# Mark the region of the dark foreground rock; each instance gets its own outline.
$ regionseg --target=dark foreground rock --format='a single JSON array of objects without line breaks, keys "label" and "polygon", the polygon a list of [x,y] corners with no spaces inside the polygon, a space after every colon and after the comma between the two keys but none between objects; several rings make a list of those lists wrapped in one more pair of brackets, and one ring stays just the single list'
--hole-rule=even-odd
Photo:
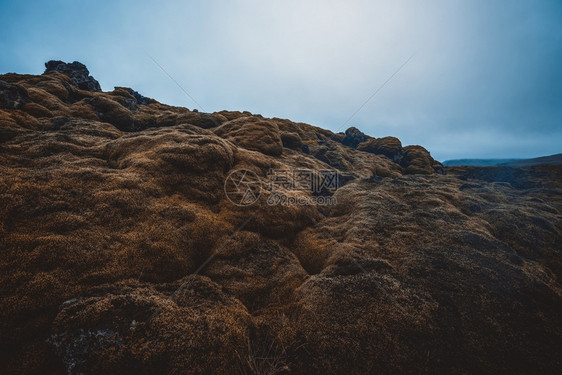
[{"label": "dark foreground rock", "polygon": [[[561,319],[562,168],[554,166],[517,169],[449,168],[446,173],[422,146],[402,146],[397,138],[371,138],[355,130],[339,135],[309,125],[240,112],[201,113],[164,105],[123,87],[107,93],[75,83],[73,74],[53,63],[50,72],[40,76],[9,74],[0,76],[5,92],[0,110],[0,364],[1,374],[108,374],[293,373],[297,374],[440,373],[548,374],[560,372],[562,348]],[[315,198],[334,199],[327,204],[271,204],[273,193],[265,188],[273,171],[299,171],[311,176],[339,176],[344,183],[317,192],[302,188],[302,175],[285,173],[278,190],[300,202]],[[252,172],[253,189],[264,187],[250,205],[234,205],[225,191],[225,181],[236,169]]]},{"label": "dark foreground rock", "polygon": [[0,81],[0,109],[18,109],[22,107],[29,101],[27,91],[23,87],[15,85],[2,81]]}]

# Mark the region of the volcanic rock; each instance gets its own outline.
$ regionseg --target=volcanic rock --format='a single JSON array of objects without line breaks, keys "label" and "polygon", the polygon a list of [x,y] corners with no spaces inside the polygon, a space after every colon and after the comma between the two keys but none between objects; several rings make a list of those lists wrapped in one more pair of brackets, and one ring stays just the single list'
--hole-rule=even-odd
[{"label": "volcanic rock", "polygon": [[[403,146],[393,137],[372,138],[351,127],[344,135],[302,123],[235,111],[204,113],[162,104],[120,86],[110,93],[97,90],[83,64],[50,62],[45,75],[0,74],[0,281],[0,374],[112,374],[293,373],[297,374],[498,373],[508,374],[559,373],[562,348],[562,261],[562,166],[537,166],[525,168],[443,168],[423,146]],[[319,190],[310,181],[321,181]]]},{"label": "volcanic rock", "polygon": [[367,136],[358,129],[354,127],[349,127],[345,132],[345,136],[341,139],[341,143],[347,146],[348,146],[355,148],[361,143],[367,140]]},{"label": "volcanic rock", "polygon": [[80,89],[88,91],[102,91],[98,81],[88,74],[89,72],[85,65],[79,62],[75,61],[72,63],[68,63],[58,60],[51,60],[44,64],[46,68],[43,74],[47,74],[54,71],[60,72],[67,75],[71,78],[73,85]]}]

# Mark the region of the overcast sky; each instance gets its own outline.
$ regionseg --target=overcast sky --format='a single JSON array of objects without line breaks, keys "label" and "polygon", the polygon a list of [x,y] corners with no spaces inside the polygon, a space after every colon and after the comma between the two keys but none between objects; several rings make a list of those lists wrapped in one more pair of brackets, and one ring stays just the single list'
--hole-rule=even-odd
[{"label": "overcast sky", "polygon": [[[562,152],[562,0],[537,0],[333,1],[262,1],[170,1],[163,3],[143,1],[94,1],[58,0],[42,1],[0,0],[0,72],[43,73],[45,60],[83,61],[106,92],[116,86],[127,86],[164,103],[192,108],[197,107],[153,61],[152,57],[208,112],[223,110],[247,110],[269,117],[283,117],[339,132],[353,125],[375,138],[390,135],[400,138],[403,144],[422,144],[438,159],[489,157],[532,157]],[[394,74],[393,78],[347,123],[345,122]]]}]

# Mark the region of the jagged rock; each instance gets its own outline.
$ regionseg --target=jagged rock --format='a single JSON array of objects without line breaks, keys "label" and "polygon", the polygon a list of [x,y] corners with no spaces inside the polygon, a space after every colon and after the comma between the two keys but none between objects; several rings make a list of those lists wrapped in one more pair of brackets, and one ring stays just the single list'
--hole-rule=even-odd
[{"label": "jagged rock", "polygon": [[89,71],[85,65],[79,62],[75,61],[72,63],[67,63],[57,60],[51,60],[44,64],[46,68],[43,74],[47,74],[53,71],[57,71],[65,74],[71,78],[73,85],[83,90],[90,91],[102,91],[98,81],[89,75]]},{"label": "jagged rock", "polygon": [[399,139],[394,137],[385,137],[381,138],[373,138],[359,144],[357,147],[358,150],[368,152],[379,155],[383,155],[387,156],[391,160],[395,161],[399,160],[402,155],[402,145]]},{"label": "jagged rock", "polygon": [[17,109],[21,108],[28,102],[29,102],[27,90],[25,88],[18,85],[8,83],[0,80],[0,108],[5,109]]},{"label": "jagged rock", "polygon": [[133,95],[139,105],[147,105],[154,102],[154,99],[149,98],[145,97],[136,91],[132,89],[128,88],[129,92]]},{"label": "jagged rock", "polygon": [[139,110],[138,105],[147,105],[157,102],[153,99],[149,98],[143,96],[136,91],[130,88],[124,87],[115,87],[113,93],[123,98],[121,104],[128,108],[130,110],[135,111]]},{"label": "jagged rock", "polygon": [[349,127],[345,132],[345,136],[341,139],[341,143],[347,146],[348,146],[355,148],[361,143],[367,140],[367,136],[358,129],[354,127]]}]

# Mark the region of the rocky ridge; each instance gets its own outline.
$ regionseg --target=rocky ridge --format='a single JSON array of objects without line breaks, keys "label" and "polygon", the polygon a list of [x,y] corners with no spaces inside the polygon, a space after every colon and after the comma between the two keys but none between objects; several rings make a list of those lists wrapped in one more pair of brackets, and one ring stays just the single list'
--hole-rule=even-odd
[{"label": "rocky ridge", "polygon": [[[44,75],[0,74],[0,240],[1,246],[0,373],[321,373],[554,373],[560,368],[562,299],[560,249],[562,225],[562,168],[554,166],[515,169],[495,168],[444,168],[421,146],[403,146],[396,137],[372,138],[352,127],[340,135],[311,125],[242,112],[203,113],[163,104],[122,86],[104,93],[82,63],[47,62]],[[327,194],[336,200],[332,205],[267,204],[272,192],[264,189],[252,205],[234,205],[225,194],[225,180],[235,170],[250,170],[264,185],[272,170],[338,174],[342,183]],[[289,197],[310,199],[313,193],[300,187],[297,176],[288,174],[289,183],[278,188]]]}]

